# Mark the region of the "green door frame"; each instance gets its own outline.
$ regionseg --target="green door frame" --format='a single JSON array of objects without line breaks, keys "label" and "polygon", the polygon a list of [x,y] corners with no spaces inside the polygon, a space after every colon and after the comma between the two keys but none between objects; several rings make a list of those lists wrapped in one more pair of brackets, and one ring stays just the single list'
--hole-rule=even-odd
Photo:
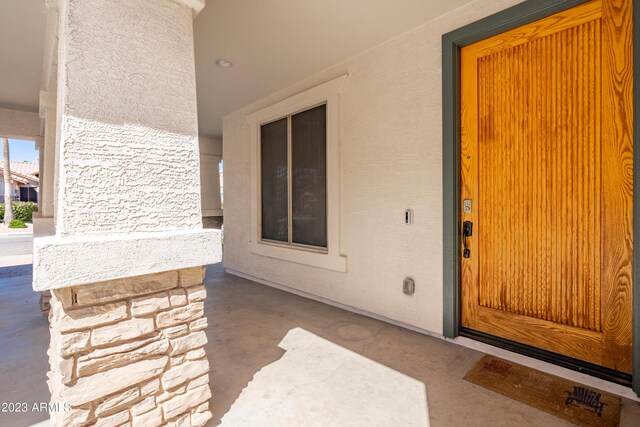
[{"label": "green door frame", "polygon": [[[589,0],[529,0],[443,35],[442,39],[443,103],[443,301],[443,333],[445,337],[454,338],[460,334],[461,297],[460,292],[461,277],[459,256],[460,252],[461,232],[459,223],[460,213],[460,191],[459,142],[460,128],[459,120],[460,78],[459,52],[462,47],[581,4]],[[633,0],[634,80],[634,165],[640,165],[640,0]],[[632,387],[636,394],[640,397],[640,268],[633,268],[633,360]],[[634,266],[640,266],[640,173],[634,173],[634,205],[633,209],[634,221],[634,249],[633,260]]]}]

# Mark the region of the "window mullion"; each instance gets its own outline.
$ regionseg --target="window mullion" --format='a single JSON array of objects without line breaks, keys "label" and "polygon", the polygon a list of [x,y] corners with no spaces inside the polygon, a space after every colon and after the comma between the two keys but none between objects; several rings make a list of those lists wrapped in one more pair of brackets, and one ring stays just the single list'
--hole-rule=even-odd
[{"label": "window mullion", "polygon": [[292,161],[292,118],[290,114],[287,118],[287,164],[288,196],[288,244],[291,245],[292,243],[293,217],[292,200],[293,195]]}]

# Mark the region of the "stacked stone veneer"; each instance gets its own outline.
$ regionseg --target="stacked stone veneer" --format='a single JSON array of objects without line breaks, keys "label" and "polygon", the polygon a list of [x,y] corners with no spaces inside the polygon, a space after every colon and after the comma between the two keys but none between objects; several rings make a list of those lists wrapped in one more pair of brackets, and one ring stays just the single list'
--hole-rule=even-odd
[{"label": "stacked stone veneer", "polygon": [[50,318],[51,343],[49,353],[51,368],[48,381],[52,397],[52,407],[59,409],[51,414],[52,426],[158,426],[165,425],[188,426],[202,426],[212,416],[207,405],[211,394],[209,384],[209,364],[203,347],[207,341],[205,330],[208,321],[204,316],[204,301],[206,293],[203,283],[204,268],[191,268],[52,291]]}]

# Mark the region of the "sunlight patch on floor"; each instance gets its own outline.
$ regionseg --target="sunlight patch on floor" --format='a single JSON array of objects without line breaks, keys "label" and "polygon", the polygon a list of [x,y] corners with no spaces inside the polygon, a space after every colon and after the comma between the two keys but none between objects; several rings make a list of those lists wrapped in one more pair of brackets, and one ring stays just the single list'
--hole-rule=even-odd
[{"label": "sunlight patch on floor", "polygon": [[425,385],[421,382],[317,336],[301,328],[296,328],[289,331],[279,345],[287,351],[281,359],[261,369],[254,377],[222,419],[220,427],[248,426],[384,426],[429,427],[429,420]]}]

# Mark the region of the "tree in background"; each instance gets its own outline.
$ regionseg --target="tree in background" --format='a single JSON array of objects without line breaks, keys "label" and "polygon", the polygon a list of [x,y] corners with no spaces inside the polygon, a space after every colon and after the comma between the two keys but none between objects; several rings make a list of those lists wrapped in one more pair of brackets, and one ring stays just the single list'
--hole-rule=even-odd
[{"label": "tree in background", "polygon": [[4,187],[4,202],[5,206],[4,213],[4,223],[8,224],[14,219],[11,198],[10,168],[9,147],[9,143],[7,138],[2,138],[3,146],[3,165]]}]

